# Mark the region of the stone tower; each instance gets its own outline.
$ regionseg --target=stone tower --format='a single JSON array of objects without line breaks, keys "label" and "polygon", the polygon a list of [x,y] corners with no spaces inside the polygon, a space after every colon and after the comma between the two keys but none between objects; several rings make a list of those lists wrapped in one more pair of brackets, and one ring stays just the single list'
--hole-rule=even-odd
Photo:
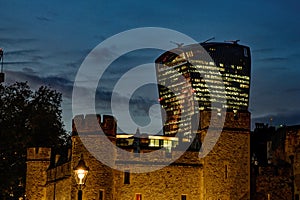
[{"label": "stone tower", "polygon": [[[113,199],[114,187],[114,174],[113,169],[106,165],[100,162],[97,158],[97,154],[105,155],[106,162],[113,164],[114,160],[114,156],[113,149],[109,148],[107,142],[104,137],[109,138],[114,144],[114,140],[116,133],[116,121],[114,117],[110,116],[104,115],[102,121],[100,115],[77,115],[73,120],[72,150],[72,161],[71,165],[73,169],[77,165],[79,160],[82,154],[86,164],[90,169],[88,176],[85,189],[83,191],[83,199],[98,199],[109,200]],[[76,199],[76,194],[77,192],[76,187],[73,187],[72,192],[72,199]],[[101,151],[97,149],[100,146],[106,146],[106,152]],[[99,131],[105,134],[100,136]],[[76,183],[74,179],[72,183]],[[99,123],[101,127],[100,130]]]},{"label": "stone tower", "polygon": [[[230,200],[250,199],[250,112],[244,112],[236,113],[227,111],[224,125],[218,141],[212,150],[207,156],[203,158],[204,188],[204,199],[211,200],[219,199]],[[201,121],[200,124],[200,134],[203,138],[206,134],[210,120],[219,120],[216,118],[210,118],[210,113],[205,111],[200,114]],[[219,128],[217,127],[209,127],[212,128]]]},{"label": "stone tower", "polygon": [[34,199],[45,200],[46,194],[47,171],[47,170],[50,164],[51,150],[51,148],[37,147],[33,148],[28,148],[27,151],[27,164],[26,185],[26,193],[27,199]]}]

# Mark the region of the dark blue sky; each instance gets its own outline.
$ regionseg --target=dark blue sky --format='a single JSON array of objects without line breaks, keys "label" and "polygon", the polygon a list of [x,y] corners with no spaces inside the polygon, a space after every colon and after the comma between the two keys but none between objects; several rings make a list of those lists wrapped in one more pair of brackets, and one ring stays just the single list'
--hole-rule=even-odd
[{"label": "dark blue sky", "polygon": [[[103,1],[97,0],[81,1],[75,0],[71,1],[11,0],[0,0],[0,45],[5,51],[5,63],[6,82],[23,81],[28,81],[33,88],[43,84],[49,85],[63,93],[64,100],[63,105],[64,117],[66,128],[70,130],[71,112],[71,97],[73,84],[76,73],[85,57],[94,47],[107,38],[122,31],[139,27],[162,27],[177,30],[191,37],[200,42],[214,36],[216,41],[232,40],[241,39],[240,44],[250,46],[252,53],[252,73],[250,103],[250,111],[252,112],[253,122],[264,122],[268,123],[271,116],[274,124],[300,124],[300,109],[298,105],[300,97],[300,70],[298,66],[300,62],[300,24],[298,20],[300,16],[300,3],[296,0],[282,1],[278,0],[226,1],[131,1]],[[157,55],[144,52],[129,54],[118,63],[120,70],[116,70],[115,74],[122,73],[125,68],[138,63],[154,61]],[[109,91],[102,91],[102,104],[104,110],[108,98],[103,97]],[[136,102],[144,103],[149,100],[146,96],[136,99]]]}]

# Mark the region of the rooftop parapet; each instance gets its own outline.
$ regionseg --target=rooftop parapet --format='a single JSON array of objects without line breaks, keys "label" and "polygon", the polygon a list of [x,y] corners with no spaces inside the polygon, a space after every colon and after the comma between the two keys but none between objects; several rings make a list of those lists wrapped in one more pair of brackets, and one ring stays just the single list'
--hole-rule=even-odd
[{"label": "rooftop parapet", "polygon": [[27,151],[27,160],[30,161],[50,161],[51,153],[51,148],[41,147],[31,147],[33,148],[28,148]]},{"label": "rooftop parapet", "polygon": [[[228,111],[227,110],[225,119],[224,124],[219,123],[220,119],[219,120],[219,116],[211,116],[211,111],[202,111],[200,112],[199,129],[207,129],[208,127],[213,128],[221,128],[224,130],[228,129],[232,130],[233,129],[250,130],[250,112],[244,111],[238,111],[236,112],[232,111]],[[214,125],[217,127],[212,127],[212,125]]]},{"label": "rooftop parapet", "polygon": [[78,115],[73,118],[72,123],[72,134],[77,136],[78,132],[83,133],[93,133],[100,132],[104,133],[109,136],[114,136],[116,135],[117,127],[117,123],[116,119],[112,116],[108,115],[103,115],[101,119],[101,115],[97,114],[98,115],[90,114],[85,115],[87,116],[82,115]]}]

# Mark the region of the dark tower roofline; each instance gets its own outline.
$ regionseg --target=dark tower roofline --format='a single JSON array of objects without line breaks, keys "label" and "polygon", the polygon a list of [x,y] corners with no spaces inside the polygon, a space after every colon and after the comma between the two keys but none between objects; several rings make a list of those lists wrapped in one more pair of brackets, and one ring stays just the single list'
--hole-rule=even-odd
[{"label": "dark tower roofline", "polygon": [[[242,48],[247,48],[250,52],[250,48],[247,46],[235,43],[229,42],[201,42],[203,43],[191,44],[187,45],[177,48],[175,48],[165,52],[158,57],[155,61],[155,63],[161,63],[167,60],[171,60],[180,54],[184,50],[190,50],[194,48],[197,48],[199,44],[200,45],[204,48],[206,47],[218,45],[219,46],[238,46]],[[167,58],[169,59],[166,59]]]}]

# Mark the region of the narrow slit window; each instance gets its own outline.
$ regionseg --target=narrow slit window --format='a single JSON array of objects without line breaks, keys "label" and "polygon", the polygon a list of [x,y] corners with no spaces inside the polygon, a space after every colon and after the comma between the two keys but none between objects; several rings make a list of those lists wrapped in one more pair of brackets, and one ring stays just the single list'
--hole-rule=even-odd
[{"label": "narrow slit window", "polygon": [[99,190],[99,200],[104,200],[104,190]]},{"label": "narrow slit window", "polygon": [[223,166],[225,167],[224,172],[224,176],[226,180],[228,177],[228,165]]},{"label": "narrow slit window", "polygon": [[124,184],[130,184],[130,172],[129,171],[125,171],[124,174]]}]

